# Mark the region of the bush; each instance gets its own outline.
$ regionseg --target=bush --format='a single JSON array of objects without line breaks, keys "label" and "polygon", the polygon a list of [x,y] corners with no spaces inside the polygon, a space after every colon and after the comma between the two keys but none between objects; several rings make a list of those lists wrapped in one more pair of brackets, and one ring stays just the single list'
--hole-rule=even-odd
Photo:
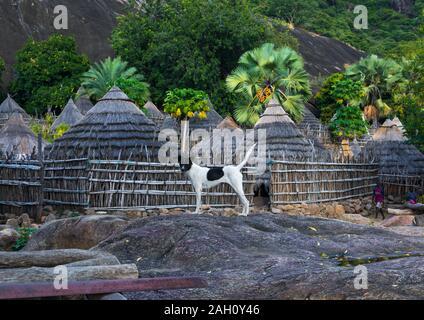
[{"label": "bush", "polygon": [[195,117],[199,117],[200,119],[204,119],[207,117],[207,113],[210,109],[208,105],[208,97],[206,93],[200,90],[188,89],[173,89],[175,90],[168,91],[164,103],[164,111],[172,116],[178,120],[186,120]]},{"label": "bush", "polygon": [[32,39],[28,40],[24,46],[17,54],[15,68],[16,76],[11,86],[11,92],[16,96],[16,100],[30,113],[40,115],[45,113],[50,108],[53,110],[59,110],[76,91],[80,85],[80,76],[89,68],[88,57],[78,54],[74,38],[58,35],[54,35],[43,41],[36,41]]},{"label": "bush", "polygon": [[336,111],[334,119],[332,120],[329,127],[333,135],[338,138],[350,138],[361,137],[367,133],[367,124],[363,117],[361,109],[357,106],[346,106],[342,107]]},{"label": "bush", "polygon": [[15,251],[18,251],[24,248],[28,242],[31,237],[32,234],[38,230],[35,228],[19,228],[18,231],[20,234],[20,236],[13,247],[14,252]]},{"label": "bush", "polygon": [[348,105],[353,105],[358,106],[364,95],[364,91],[361,82],[348,79],[341,73],[334,73],[325,80],[320,90],[315,96],[316,104],[320,112],[320,118],[325,123],[329,123],[336,112],[339,108]]}]

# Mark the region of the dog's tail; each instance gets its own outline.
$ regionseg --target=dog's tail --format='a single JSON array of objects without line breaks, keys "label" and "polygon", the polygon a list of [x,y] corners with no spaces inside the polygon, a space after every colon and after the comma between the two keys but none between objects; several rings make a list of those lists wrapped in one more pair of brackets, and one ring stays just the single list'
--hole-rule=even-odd
[{"label": "dog's tail", "polygon": [[236,168],[240,171],[247,163],[255,148],[257,144],[256,143],[248,150],[244,159]]}]

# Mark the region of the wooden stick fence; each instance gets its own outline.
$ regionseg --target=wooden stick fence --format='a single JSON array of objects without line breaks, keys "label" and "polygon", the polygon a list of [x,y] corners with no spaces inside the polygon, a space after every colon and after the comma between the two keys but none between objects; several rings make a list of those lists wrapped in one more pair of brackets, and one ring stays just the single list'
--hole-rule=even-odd
[{"label": "wooden stick fence", "polygon": [[272,205],[278,205],[302,203],[315,203],[337,201],[370,195],[376,185],[378,178],[378,166],[373,164],[357,163],[335,163],[274,161],[271,170],[270,196]]},{"label": "wooden stick fence", "polygon": [[[105,210],[128,210],[138,208],[191,208],[195,206],[195,194],[190,183],[175,164],[166,164],[120,160],[91,160],[83,158],[63,160],[33,160],[0,162],[0,213],[14,213],[19,214],[25,212],[35,217],[40,206],[51,205],[58,208],[75,209],[88,207]],[[378,174],[378,164],[274,161],[271,168],[270,195],[272,204],[316,203],[341,200],[370,195],[378,180],[384,183],[386,195],[403,196],[411,188],[417,190],[424,189],[423,177],[418,176]],[[234,207],[241,203],[229,185],[220,185],[204,193],[203,203],[215,207]],[[243,170],[245,192],[249,201],[253,201],[255,184],[257,177],[248,173],[249,167]]]}]

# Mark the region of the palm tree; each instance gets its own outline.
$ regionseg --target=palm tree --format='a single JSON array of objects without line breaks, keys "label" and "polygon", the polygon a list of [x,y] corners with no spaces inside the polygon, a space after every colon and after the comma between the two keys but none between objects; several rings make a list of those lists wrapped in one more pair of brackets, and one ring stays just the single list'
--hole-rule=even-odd
[{"label": "palm tree", "polygon": [[365,91],[365,95],[362,103],[367,120],[373,120],[375,126],[377,123],[379,116],[386,116],[392,110],[384,100],[386,98],[390,98],[390,92],[395,86],[400,85],[403,80],[402,71],[402,67],[392,59],[382,59],[375,55],[370,56],[362,59],[357,63],[353,65],[346,70],[346,75],[354,80],[362,81]]},{"label": "palm tree", "polygon": [[110,57],[102,61],[91,66],[90,70],[82,75],[82,86],[84,90],[84,94],[88,94],[93,99],[97,100],[104,96],[114,85],[117,85],[133,99],[141,103],[147,101],[149,97],[149,85],[144,80],[143,75],[137,73],[137,69],[133,67],[128,67],[128,63],[124,61],[119,57],[112,59]]},{"label": "palm tree", "polygon": [[263,105],[273,97],[277,98],[281,104],[294,120],[298,122],[302,119],[304,104],[311,95],[308,75],[304,69],[303,59],[293,49],[286,47],[276,49],[274,44],[266,43],[260,47],[247,52],[240,57],[237,68],[227,77],[226,82],[228,90],[237,94],[239,98],[235,113],[235,117],[238,122],[245,125],[252,125],[256,123],[263,109]]}]

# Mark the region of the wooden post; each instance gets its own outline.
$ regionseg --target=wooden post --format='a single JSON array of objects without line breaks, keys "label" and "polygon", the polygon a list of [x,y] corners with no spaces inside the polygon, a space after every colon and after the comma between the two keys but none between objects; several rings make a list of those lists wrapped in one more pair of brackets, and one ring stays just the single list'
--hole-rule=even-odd
[{"label": "wooden post", "polygon": [[40,132],[38,135],[38,159],[40,167],[39,180],[40,178],[40,187],[38,201],[38,205],[36,217],[36,222],[41,223],[41,219],[43,210],[44,198],[44,178],[45,174],[44,167],[44,158],[42,144],[42,136]]}]

